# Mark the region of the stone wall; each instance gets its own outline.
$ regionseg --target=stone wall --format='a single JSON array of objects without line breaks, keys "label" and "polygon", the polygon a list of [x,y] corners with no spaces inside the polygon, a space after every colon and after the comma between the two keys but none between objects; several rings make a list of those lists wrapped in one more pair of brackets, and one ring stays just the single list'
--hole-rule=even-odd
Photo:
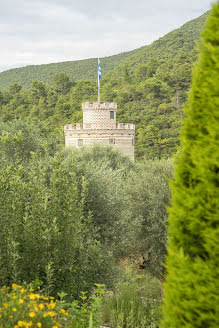
[{"label": "stone wall", "polygon": [[78,148],[82,146],[90,146],[96,143],[104,144],[105,145],[109,145],[116,149],[119,149],[123,153],[128,156],[134,161],[134,130],[116,130],[118,129],[108,131],[102,130],[92,130],[88,131],[81,129],[82,130],[69,131],[71,130],[65,132],[65,143],[66,147],[74,147]]},{"label": "stone wall", "polygon": [[[117,104],[113,102],[107,102],[99,104],[96,102],[92,103],[86,102],[82,104],[83,116],[83,123],[116,123],[116,116]],[[113,113],[113,119],[112,116],[112,111]]]}]

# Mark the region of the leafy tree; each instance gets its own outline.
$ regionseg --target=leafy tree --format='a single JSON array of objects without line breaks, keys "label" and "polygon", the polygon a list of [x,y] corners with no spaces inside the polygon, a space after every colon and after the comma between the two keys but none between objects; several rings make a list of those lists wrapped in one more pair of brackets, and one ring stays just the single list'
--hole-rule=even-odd
[{"label": "leafy tree", "polygon": [[217,1],[213,7],[207,23],[207,27],[203,32],[203,38],[201,43],[199,60],[193,73],[193,79],[187,111],[187,118],[184,123],[181,139],[182,147],[176,163],[174,179],[171,185],[172,197],[172,206],[170,210],[169,241],[167,261],[167,273],[165,288],[164,316],[163,327],[219,327],[218,309],[219,299],[218,279],[219,273],[219,248],[218,244],[219,234],[219,208],[218,203],[219,193],[218,188],[219,182],[218,177],[219,167],[218,144],[219,119],[218,114],[219,96],[219,76],[218,72],[219,58],[219,40],[218,36],[219,26],[219,2]]},{"label": "leafy tree", "polygon": [[32,101],[34,104],[38,104],[38,103],[41,98],[45,98],[47,95],[46,87],[45,83],[44,83],[40,81],[36,80],[32,82],[32,87],[30,88],[30,92]]},{"label": "leafy tree", "polygon": [[74,83],[70,81],[69,75],[68,77],[65,73],[59,73],[55,75],[54,80],[54,89],[55,89],[57,93],[64,95],[68,93],[73,85],[74,85]]},{"label": "leafy tree", "polygon": [[14,83],[10,85],[9,90],[9,91],[12,95],[20,92],[22,88],[23,87],[16,83]]},{"label": "leafy tree", "polygon": [[0,123],[0,161],[3,165],[4,161],[13,165],[18,165],[22,163],[26,165],[31,158],[31,153],[36,153],[39,157],[43,157],[47,153],[53,156],[55,152],[60,149],[60,141],[58,137],[54,134],[50,132],[46,126],[42,123],[38,124],[20,120],[15,120],[8,123]]},{"label": "leafy tree", "polygon": [[75,171],[78,182],[82,184],[85,177],[87,190],[85,200],[87,214],[91,210],[94,217],[94,224],[99,233],[99,239],[106,249],[112,250],[115,256],[127,255],[130,241],[130,238],[134,239],[136,228],[139,224],[138,221],[131,218],[130,201],[129,196],[125,191],[124,187],[127,175],[131,168],[133,168],[133,164],[128,158],[117,152],[113,151],[111,147],[104,147],[99,145],[95,145],[89,149],[86,148],[78,150],[69,150],[68,154],[67,161],[75,161]]},{"label": "leafy tree", "polygon": [[172,161],[163,159],[161,160],[146,160],[137,164],[135,170],[131,172],[127,181],[126,191],[130,196],[130,200],[132,211],[132,219],[134,219],[141,223],[140,228],[135,238],[135,242],[130,245],[130,254],[133,253],[144,258],[145,269],[160,280],[164,281],[164,260],[166,253],[166,248],[167,234],[166,230],[167,220],[167,215],[166,206],[169,202],[170,194],[167,180],[172,176]]},{"label": "leafy tree", "polygon": [[84,206],[84,199],[86,192],[86,183],[82,184],[81,190],[79,190],[74,170],[74,161],[69,162],[67,167],[64,152],[60,152],[53,156],[45,156],[41,158],[35,153],[26,165],[13,165],[5,159],[4,165],[0,165],[0,283],[8,285],[17,281],[29,283],[35,280],[40,280],[45,291],[49,294],[57,295],[60,291],[67,293],[69,297],[79,298],[80,292],[84,290],[90,293],[95,283],[111,284],[113,263],[112,257],[102,250],[102,246],[96,241],[97,235],[92,220],[91,214],[87,215]]}]

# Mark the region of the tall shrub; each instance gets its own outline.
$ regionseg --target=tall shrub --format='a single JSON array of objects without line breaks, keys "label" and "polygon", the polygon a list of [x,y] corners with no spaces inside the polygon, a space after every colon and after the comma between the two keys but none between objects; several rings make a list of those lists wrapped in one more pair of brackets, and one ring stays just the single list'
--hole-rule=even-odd
[{"label": "tall shrub", "polygon": [[164,259],[166,254],[167,234],[167,215],[166,206],[169,202],[170,196],[168,181],[172,176],[172,160],[168,159],[162,159],[160,160],[146,160],[136,164],[136,170],[130,173],[126,189],[131,198],[132,220],[136,220],[140,222],[140,228],[137,233],[133,233],[134,241],[129,243],[129,251],[137,257],[144,256],[145,260],[145,269],[162,281],[163,281],[165,269],[164,266]]},{"label": "tall shrub", "polygon": [[207,22],[207,26],[202,35],[199,60],[193,73],[193,79],[189,101],[189,105],[186,111],[187,115],[181,137],[182,148],[176,161],[175,178],[171,185],[172,197],[172,206],[170,210],[169,243],[167,261],[167,272],[165,288],[164,311],[163,327],[219,327],[219,315],[218,311],[219,297],[218,279],[219,275],[219,223],[219,174],[219,60],[219,1],[213,7]]},{"label": "tall shrub", "polygon": [[93,218],[85,213],[84,206],[84,199],[86,191],[86,186],[85,182],[80,192],[74,171],[74,162],[66,164],[64,158],[64,153],[60,152],[53,157],[46,157],[40,160],[34,152],[26,168],[21,165],[11,165],[6,159],[0,167],[0,284],[9,285],[14,282],[27,283],[37,280],[42,281],[42,287],[46,293],[56,296],[59,291],[67,293],[70,298],[79,298],[81,291],[91,292],[95,283],[111,283],[112,271],[112,260],[111,256],[103,254],[102,247],[96,239],[96,231],[93,226]]}]

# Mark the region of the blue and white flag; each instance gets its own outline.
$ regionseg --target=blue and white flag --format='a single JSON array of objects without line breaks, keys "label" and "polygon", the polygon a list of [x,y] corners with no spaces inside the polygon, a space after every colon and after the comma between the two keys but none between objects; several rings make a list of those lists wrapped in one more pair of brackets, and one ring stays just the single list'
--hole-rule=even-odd
[{"label": "blue and white flag", "polygon": [[100,89],[100,80],[102,76],[101,73],[100,61],[98,58],[98,89]]}]

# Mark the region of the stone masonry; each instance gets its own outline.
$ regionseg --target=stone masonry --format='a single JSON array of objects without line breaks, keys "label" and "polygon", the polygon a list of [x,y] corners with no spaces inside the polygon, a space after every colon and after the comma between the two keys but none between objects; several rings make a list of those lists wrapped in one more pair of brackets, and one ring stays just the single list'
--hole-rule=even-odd
[{"label": "stone masonry", "polygon": [[64,126],[65,138],[65,147],[73,147],[90,146],[96,143],[100,143],[105,145],[109,145],[116,149],[118,149],[123,153],[128,156],[134,161],[134,145],[135,125],[127,123],[116,123],[116,118],[117,104],[113,102],[106,102],[98,104],[98,102],[92,103],[86,102],[82,104],[83,114],[83,123],[78,123],[68,124]]}]

